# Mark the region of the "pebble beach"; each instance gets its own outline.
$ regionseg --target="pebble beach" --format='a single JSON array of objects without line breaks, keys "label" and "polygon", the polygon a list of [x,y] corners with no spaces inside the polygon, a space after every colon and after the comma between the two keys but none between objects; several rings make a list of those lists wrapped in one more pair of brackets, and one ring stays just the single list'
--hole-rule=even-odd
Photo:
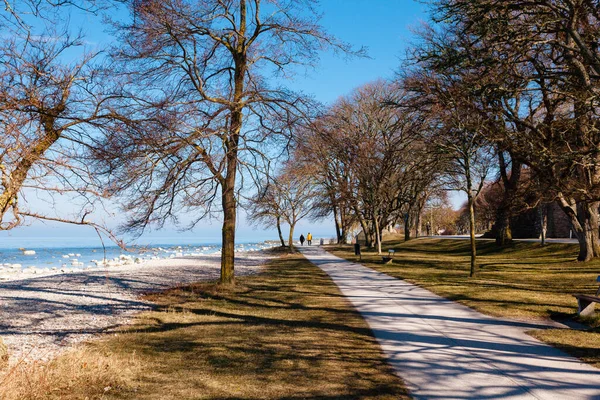
[{"label": "pebble beach", "polygon": [[[0,276],[4,281],[0,283],[0,336],[8,347],[11,363],[21,360],[38,360],[49,359],[62,350],[104,332],[109,332],[112,327],[128,323],[133,315],[152,308],[152,304],[140,299],[141,294],[199,281],[218,280],[220,273],[220,254],[189,255],[177,254],[172,257],[146,260],[125,259],[111,265],[104,263],[87,270],[71,270],[67,272],[49,269],[32,273],[3,271]],[[236,275],[240,276],[258,273],[271,256],[262,251],[244,251],[236,253]]]}]

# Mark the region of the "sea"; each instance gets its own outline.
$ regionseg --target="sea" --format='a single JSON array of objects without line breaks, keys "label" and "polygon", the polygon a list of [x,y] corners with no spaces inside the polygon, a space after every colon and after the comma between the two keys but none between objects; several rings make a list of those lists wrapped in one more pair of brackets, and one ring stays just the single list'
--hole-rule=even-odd
[{"label": "sea", "polygon": [[[3,238],[0,242],[0,269],[23,269],[77,270],[107,265],[119,265],[131,263],[140,263],[148,260],[165,259],[170,258],[221,254],[221,244],[215,242],[195,243],[191,242],[178,244],[166,240],[162,243],[158,242],[146,245],[133,245],[124,249],[109,242],[104,247],[92,240],[87,241],[75,238],[49,238],[30,240],[25,240],[21,238]],[[252,252],[277,246],[279,242],[273,241],[248,241],[236,244],[236,252],[248,251]]]}]

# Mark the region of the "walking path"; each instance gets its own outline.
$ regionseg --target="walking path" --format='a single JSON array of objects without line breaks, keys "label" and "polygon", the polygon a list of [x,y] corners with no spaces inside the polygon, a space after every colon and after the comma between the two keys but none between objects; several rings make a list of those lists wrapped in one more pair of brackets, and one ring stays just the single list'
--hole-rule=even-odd
[{"label": "walking path", "polygon": [[487,316],[416,286],[332,255],[316,246],[300,248],[306,258],[326,272],[367,321],[393,367],[405,381],[414,399],[600,399],[600,371],[573,358],[527,335],[526,331],[546,327],[535,323],[509,321]]}]

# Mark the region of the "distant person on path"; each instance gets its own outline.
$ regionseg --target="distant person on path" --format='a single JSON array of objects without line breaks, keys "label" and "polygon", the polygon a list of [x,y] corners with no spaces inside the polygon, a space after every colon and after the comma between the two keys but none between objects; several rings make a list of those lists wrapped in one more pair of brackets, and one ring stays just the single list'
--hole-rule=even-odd
[{"label": "distant person on path", "polygon": [[[304,245],[305,237],[304,238],[303,234],[301,234],[299,239],[301,244],[302,247]],[[310,237],[310,234],[309,235]],[[310,242],[309,243],[310,245]]]},{"label": "distant person on path", "polygon": [[309,232],[307,235],[306,239],[309,246],[312,244],[312,234]]},{"label": "distant person on path", "polygon": [[427,222],[426,226],[427,236],[431,236],[431,223],[429,222]]}]

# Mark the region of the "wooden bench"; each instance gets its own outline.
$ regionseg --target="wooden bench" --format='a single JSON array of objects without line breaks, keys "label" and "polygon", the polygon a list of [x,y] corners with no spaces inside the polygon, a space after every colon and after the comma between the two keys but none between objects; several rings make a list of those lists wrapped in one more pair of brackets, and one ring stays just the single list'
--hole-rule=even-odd
[{"label": "wooden bench", "polygon": [[[582,294],[575,294],[574,297],[576,297],[578,302],[578,315],[583,316],[589,316],[594,314],[595,304],[600,302],[600,286],[597,291],[595,296],[588,295]],[[600,276],[597,276],[596,282],[600,283]]]},{"label": "wooden bench", "polygon": [[384,264],[388,264],[392,262],[395,251],[396,250],[391,250],[388,250],[388,255],[386,256],[382,256],[382,259]]}]

